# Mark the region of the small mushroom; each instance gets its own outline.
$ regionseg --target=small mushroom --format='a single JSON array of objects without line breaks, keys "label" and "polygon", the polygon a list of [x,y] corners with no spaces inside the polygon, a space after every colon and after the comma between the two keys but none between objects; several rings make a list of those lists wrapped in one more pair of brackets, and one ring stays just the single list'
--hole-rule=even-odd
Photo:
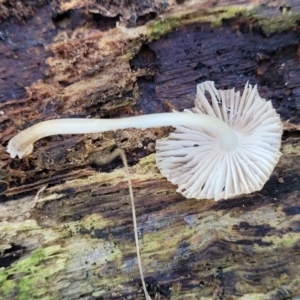
[{"label": "small mushroom", "polygon": [[[156,141],[156,161],[163,175],[174,184],[178,185],[178,191],[188,198],[212,198],[216,200],[259,190],[270,176],[281,155],[280,150],[282,126],[279,116],[269,102],[259,96],[256,85],[253,89],[247,82],[242,96],[233,89],[224,91],[216,89],[213,82],[209,81],[198,85],[195,106],[192,110],[186,110],[182,113],[176,112],[132,117],[121,119],[64,119],[52,120],[39,123],[21,132],[9,141],[7,151],[13,157],[22,157],[30,154],[33,150],[33,145],[36,140],[50,135],[88,133],[129,128],[144,128],[166,126],[173,126],[177,129],[169,137]],[[117,155],[121,155],[127,173],[132,209],[139,270],[146,299],[151,299],[147,291],[144,279],[139,248],[133,193],[124,151],[116,151],[105,161],[109,161]]]},{"label": "small mushroom", "polygon": [[178,191],[188,198],[205,199],[226,199],[237,195],[250,193],[261,189],[270,176],[281,155],[279,150],[281,145],[282,125],[279,117],[271,103],[260,97],[257,90],[257,86],[246,85],[242,95],[233,89],[227,90],[217,90],[211,81],[198,84],[195,106],[192,110],[184,110],[189,116],[205,114],[221,120],[229,126],[236,140],[221,141],[219,132],[212,127],[174,125],[177,129],[167,137],[156,142],[156,160],[162,174],[170,181],[178,186]]},{"label": "small mushroom", "polygon": [[198,85],[194,109],[178,112],[146,115],[119,119],[60,119],[41,122],[21,132],[9,141],[7,150],[12,157],[28,155],[32,152],[34,142],[41,138],[52,135],[61,134],[90,133],[129,128],[143,128],[169,126],[175,127],[176,131],[167,138],[156,141],[156,161],[163,175],[174,184],[178,185],[178,191],[186,197],[199,199],[210,198],[217,200],[251,192],[261,189],[270,176],[281,155],[280,150],[282,127],[280,118],[270,102],[260,97],[257,90],[257,85],[253,87],[247,83],[242,95],[233,89],[227,90],[217,90],[211,80]]}]

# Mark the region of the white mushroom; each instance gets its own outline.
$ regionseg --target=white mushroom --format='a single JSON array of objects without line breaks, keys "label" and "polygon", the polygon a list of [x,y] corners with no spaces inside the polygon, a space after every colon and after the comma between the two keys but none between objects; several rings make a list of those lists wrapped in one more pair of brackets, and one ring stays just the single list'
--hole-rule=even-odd
[{"label": "white mushroom", "polygon": [[[100,132],[128,128],[143,128],[169,126],[176,127],[176,131],[167,138],[157,141],[157,150],[156,157],[157,163],[163,175],[174,184],[178,184],[178,191],[188,198],[212,198],[216,200],[259,190],[270,176],[281,155],[279,150],[281,141],[282,127],[280,118],[272,106],[271,102],[261,98],[257,92],[257,88],[247,84],[242,95],[233,89],[224,91],[215,89],[213,82],[210,81],[197,85],[197,96],[195,102],[195,108],[190,111],[147,115],[118,119],[60,119],[41,122],[21,132],[9,141],[7,150],[12,157],[28,155],[32,152],[34,142],[39,139],[50,135]],[[209,99],[205,95],[205,91],[208,91]]]},{"label": "white mushroom", "polygon": [[[281,155],[280,148],[282,129],[280,118],[272,106],[272,104],[259,96],[256,85],[253,89],[247,82],[242,96],[233,89],[224,91],[216,89],[213,82],[209,81],[198,85],[195,106],[192,110],[186,110],[182,113],[169,113],[148,115],[114,120],[84,119],[64,119],[52,120],[39,123],[21,132],[9,141],[7,149],[12,157],[29,155],[33,150],[33,145],[36,140],[50,135],[100,132],[134,127],[139,128],[166,126],[173,126],[177,129],[167,138],[156,141],[156,161],[163,175],[174,184],[178,185],[178,191],[188,198],[204,199],[203,198],[225,199],[241,194],[249,193],[261,189],[270,176]],[[106,160],[109,161],[117,155],[121,155],[127,175],[131,200],[138,262],[144,292],[146,299],[151,299],[147,291],[143,273],[139,248],[133,193],[124,151],[116,151]]]},{"label": "white mushroom", "polygon": [[228,125],[237,137],[237,143],[230,149],[220,142],[220,134],[213,128],[193,125],[189,126],[173,125],[177,129],[169,137],[157,141],[156,148],[156,160],[162,174],[170,181],[178,186],[178,191],[188,198],[205,199],[226,199],[237,195],[250,193],[261,189],[270,176],[281,155],[280,150],[282,127],[280,117],[272,106],[271,102],[261,98],[257,91],[257,86],[246,85],[242,96],[233,90],[217,90],[213,82],[209,81],[198,85],[195,106],[192,110],[184,110],[188,115],[201,114],[206,114],[223,121]]}]

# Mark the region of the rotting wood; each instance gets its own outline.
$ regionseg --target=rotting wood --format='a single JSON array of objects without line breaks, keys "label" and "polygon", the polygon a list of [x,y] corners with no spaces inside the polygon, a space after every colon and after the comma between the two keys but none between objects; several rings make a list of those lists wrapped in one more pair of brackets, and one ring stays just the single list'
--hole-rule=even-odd
[{"label": "rotting wood", "polygon": [[[126,8],[94,1],[49,2],[45,6],[41,0],[41,6],[23,10],[10,9],[1,19],[14,15],[22,19],[6,19],[0,26],[2,44],[1,49],[1,110],[0,186],[1,190],[0,257],[0,295],[6,299],[114,299],[142,297],[135,254],[130,205],[126,181],[120,160],[100,169],[96,158],[118,147],[124,148],[129,158],[136,202],[144,268],[150,292],[170,299],[250,299],[282,299],[298,295],[300,282],[299,185],[300,153],[299,124],[300,120],[299,99],[300,80],[299,61],[299,21],[300,5],[294,1],[255,1],[256,6],[246,1],[198,1],[170,1],[168,7],[161,1],[154,1],[142,7],[134,2]],[[247,196],[220,202],[186,200],[175,192],[175,188],[159,174],[148,144],[167,134],[172,129],[130,130],[80,136],[51,137],[38,142],[32,155],[24,160],[10,159],[5,152],[6,143],[17,131],[39,121],[56,117],[80,116],[85,117],[119,117],[192,107],[196,83],[207,79],[215,81],[220,88],[236,86],[240,90],[248,79],[252,85],[258,82],[260,94],[272,101],[284,121],[283,155],[271,178],[261,191]]]}]

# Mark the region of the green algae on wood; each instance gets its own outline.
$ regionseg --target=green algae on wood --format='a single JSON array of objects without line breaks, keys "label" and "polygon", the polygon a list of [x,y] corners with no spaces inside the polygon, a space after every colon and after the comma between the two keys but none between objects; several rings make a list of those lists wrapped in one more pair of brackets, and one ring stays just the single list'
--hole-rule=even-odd
[{"label": "green algae on wood", "polygon": [[263,32],[267,35],[273,34],[279,32],[286,31],[293,28],[297,25],[300,20],[300,13],[292,9],[287,9],[283,6],[281,14],[278,8],[261,6],[261,7],[250,10],[248,15],[249,19],[253,18],[257,20],[259,24],[262,28]]},{"label": "green algae on wood", "polygon": [[282,13],[278,13],[277,7],[270,7],[264,8],[263,6],[255,7],[251,4],[249,5],[245,5],[219,6],[214,8],[200,9],[197,11],[187,11],[173,14],[157,20],[149,25],[146,36],[148,36],[148,41],[156,40],[175,29],[185,25],[194,24],[209,23],[213,26],[222,26],[225,20],[232,19],[238,17],[243,17],[245,21],[247,20],[251,23],[256,20],[262,28],[263,32],[268,35],[273,33],[280,32],[291,29],[296,26],[300,19],[300,13],[292,10],[287,10],[283,9]]},{"label": "green algae on wood", "polygon": [[[0,269],[0,295],[2,295],[4,299],[11,299],[13,295],[17,295],[17,299],[23,300],[32,299],[44,299],[43,297],[47,295],[45,299],[49,299],[48,288],[53,285],[52,277],[57,275],[62,270],[65,268],[66,257],[60,253],[61,247],[60,245],[52,245],[52,246],[37,249],[32,252],[29,257],[25,257],[12,264],[10,268],[6,269]],[[55,298],[54,293],[51,298]],[[57,290],[57,298],[59,294]]]}]

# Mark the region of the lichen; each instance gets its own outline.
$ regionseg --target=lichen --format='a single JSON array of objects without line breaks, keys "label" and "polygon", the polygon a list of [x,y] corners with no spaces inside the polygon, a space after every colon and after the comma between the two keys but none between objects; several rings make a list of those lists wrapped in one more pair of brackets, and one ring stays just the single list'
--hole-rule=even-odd
[{"label": "lichen", "polygon": [[152,165],[156,165],[155,159],[155,155],[154,154],[150,154],[152,155],[149,155],[140,159],[139,163],[141,166],[150,165],[148,164]]},{"label": "lichen", "polygon": [[34,250],[29,257],[21,259],[10,266],[10,268],[2,268],[0,271],[0,295],[5,299],[12,299],[13,297],[20,300],[31,299],[44,299],[43,297],[48,291],[49,286],[52,285],[52,280],[48,280],[60,271],[64,269],[66,257],[57,254],[60,250],[60,245],[54,245],[49,247]]},{"label": "lichen", "polygon": [[146,34],[148,37],[149,41],[156,40],[160,38],[165,34],[181,26],[191,24],[201,23],[205,23],[210,22],[214,26],[221,26],[224,19],[234,18],[238,14],[244,14],[249,10],[240,6],[232,6],[230,7],[219,7],[206,10],[198,10],[197,12],[191,11],[187,11],[162,18],[154,22],[150,25]]},{"label": "lichen", "polygon": [[249,11],[248,17],[256,19],[262,28],[263,32],[267,35],[288,30],[294,27],[300,19],[300,14],[292,9],[287,10],[283,10],[281,14],[279,14],[277,8],[275,12],[274,9],[276,8],[265,6],[267,7],[258,7],[253,9]]},{"label": "lichen", "polygon": [[141,159],[140,159],[139,163],[134,170],[136,172],[138,172],[138,175],[153,174],[153,178],[158,176],[159,177],[163,177],[160,172],[156,164],[155,158],[155,154],[151,154],[147,156]]},{"label": "lichen", "polygon": [[179,27],[182,15],[181,14],[179,15],[173,15],[168,17],[164,19],[160,19],[152,23],[148,30],[148,32],[146,32],[146,36],[147,36],[149,41],[156,40],[163,36],[165,34],[169,32],[178,27]]},{"label": "lichen", "polygon": [[284,155],[288,155],[289,157],[300,156],[300,145],[294,144],[296,145],[292,144],[287,144],[282,147],[282,151]]},{"label": "lichen", "polygon": [[268,35],[277,32],[281,32],[293,28],[300,19],[300,14],[292,10],[290,10],[280,15],[274,11],[275,7],[253,7],[253,5],[247,5],[243,6],[219,6],[205,10],[191,11],[187,11],[162,18],[154,22],[149,26],[147,34],[149,41],[155,40],[160,38],[165,34],[181,26],[200,23],[211,23],[212,26],[222,26],[225,20],[234,18],[238,16],[243,17],[250,22],[257,20],[264,33]]}]

